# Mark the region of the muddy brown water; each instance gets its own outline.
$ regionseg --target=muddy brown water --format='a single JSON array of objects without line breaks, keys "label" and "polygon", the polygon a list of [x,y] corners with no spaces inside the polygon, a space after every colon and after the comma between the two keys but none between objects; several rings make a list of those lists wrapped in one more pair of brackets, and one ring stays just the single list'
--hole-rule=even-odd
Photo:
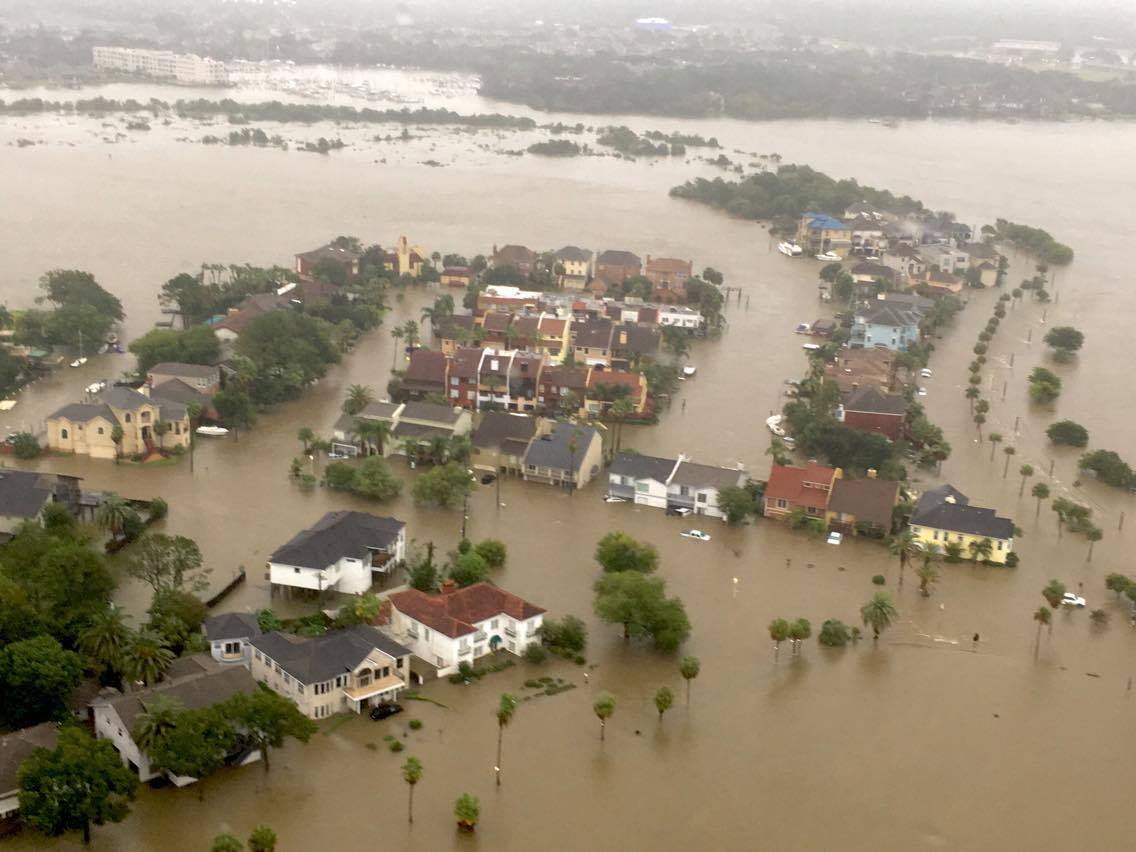
[{"label": "muddy brown water", "polygon": [[[709,544],[678,537],[688,522],[635,506],[603,504],[598,485],[574,495],[506,479],[497,508],[493,488],[480,488],[472,502],[470,537],[499,536],[509,545],[509,563],[494,580],[559,615],[577,613],[590,624],[589,670],[557,662],[537,671],[522,664],[470,686],[433,683],[424,692],[446,708],[418,701],[397,719],[332,721],[306,746],[290,745],[274,756],[270,775],[253,766],[209,778],[203,803],[192,792],[142,791],[127,822],[94,830],[97,849],[205,849],[216,833],[271,823],[284,849],[611,848],[913,849],[1120,848],[1136,824],[1130,807],[1133,632],[1102,580],[1109,571],[1131,571],[1129,532],[1116,531],[1122,511],[1133,515],[1133,499],[1091,482],[1077,484],[1076,455],[1047,447],[1043,428],[1058,416],[1087,425],[1097,445],[1136,459],[1130,421],[1136,394],[1122,350],[1136,299],[1124,278],[1130,233],[1122,188],[1134,184],[1136,127],[1108,124],[1028,125],[929,123],[890,128],[843,122],[752,124],[627,118],[634,127],[674,127],[911,194],[972,222],[1003,216],[1044,226],[1077,249],[1077,262],[1058,273],[1055,305],[1021,304],[1010,312],[990,350],[988,431],[1018,432],[1009,478],[976,436],[963,394],[972,344],[998,294],[975,291],[967,310],[939,342],[924,403],[955,449],[939,477],[917,474],[919,488],[946,480],[1023,527],[1017,570],[949,564],[931,599],[920,598],[913,576],[897,591],[897,565],[877,544],[852,540],[834,548],[763,521],[736,530],[709,522]],[[764,418],[781,405],[782,380],[804,369],[795,323],[825,315],[815,296],[816,263],[779,256],[760,227],[666,197],[665,189],[691,173],[715,174],[698,164],[504,158],[439,134],[395,153],[362,147],[332,157],[175,144],[173,130],[120,146],[101,145],[85,119],[0,121],[0,142],[37,132],[48,144],[22,149],[0,145],[0,223],[6,266],[0,294],[13,307],[29,303],[37,274],[55,265],[90,268],[127,303],[129,336],[141,334],[155,318],[159,282],[204,260],[288,263],[292,254],[342,232],[387,242],[404,233],[430,247],[473,253],[510,240],[543,247],[571,243],[691,257],[720,269],[744,295],[728,308],[729,332],[693,348],[698,371],[657,427],[625,430],[624,445],[768,472]],[[43,467],[84,475],[88,486],[170,501],[167,529],[197,539],[219,583],[244,564],[251,578],[223,606],[250,610],[270,603],[262,564],[275,547],[330,508],[359,507],[404,518],[412,538],[452,549],[460,533],[461,513],[416,509],[406,497],[378,507],[324,490],[300,492],[286,480],[299,426],[328,431],[348,384],[384,387],[392,355],[389,325],[413,316],[432,295],[413,292],[394,302],[390,319],[299,401],[277,408],[239,438],[200,442],[195,466],[150,468],[53,457]],[[614,528],[656,543],[669,589],[685,601],[694,632],[684,651],[703,660],[688,709],[674,658],[624,640],[590,616],[594,542]],[[796,659],[784,647],[776,664],[765,626],[777,616],[856,621],[876,573],[886,574],[902,618],[879,642],[832,652],[810,640]],[[1028,405],[1024,375],[1044,358],[1038,338],[1055,322],[1075,324],[1089,335],[1078,363],[1058,368],[1066,388],[1053,411]],[[1090,563],[1082,537],[1058,537],[1052,512],[1019,495],[1016,468],[1027,461],[1039,470],[1034,479],[1091,504],[1105,533]],[[1,420],[6,429],[35,425],[89,381],[125,370],[124,356],[107,356],[41,381]],[[565,677],[576,689],[524,702],[505,736],[502,788],[493,787],[496,697],[540,673]],[[1035,662],[1032,613],[1053,576],[1114,616],[1105,629],[1091,628],[1086,611],[1059,612]],[[464,790],[481,796],[482,820],[474,838],[455,834],[451,803]],[[410,830],[398,766],[410,754],[425,764]],[[612,690],[619,703],[602,746],[590,703],[600,690]],[[680,697],[660,725],[651,697],[665,683]],[[143,591],[124,581],[119,596],[134,613],[146,604]],[[75,847],[24,835],[11,848]],[[405,738],[407,751],[391,755],[381,739],[387,732]],[[1012,282],[1032,273],[1030,261],[1016,257]],[[443,169],[417,165],[431,156],[452,163]]]}]

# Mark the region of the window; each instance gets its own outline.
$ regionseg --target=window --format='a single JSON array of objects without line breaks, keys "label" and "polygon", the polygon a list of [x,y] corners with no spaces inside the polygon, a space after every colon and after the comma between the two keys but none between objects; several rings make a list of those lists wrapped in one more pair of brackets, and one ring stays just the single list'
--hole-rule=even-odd
[{"label": "window", "polygon": [[491,629],[495,629],[494,630],[498,628],[498,623],[499,619],[492,619],[490,625]]},{"label": "window", "polygon": [[124,420],[127,424],[128,423],[132,422],[132,416],[129,412],[124,415]]},{"label": "window", "polygon": [[235,655],[241,653],[241,642],[227,642],[224,646],[224,653],[228,655]]},{"label": "window", "polygon": [[913,534],[917,536],[921,534],[921,528],[919,527],[912,527],[911,530]]},{"label": "window", "polygon": [[424,639],[429,640],[431,637],[431,632],[429,628],[423,627],[423,633]]},{"label": "window", "polygon": [[645,483],[636,483],[635,486],[636,491],[641,493],[645,493],[649,492],[649,484],[644,482]]},{"label": "window", "polygon": [[103,435],[104,433],[104,428],[100,426],[101,427],[97,427],[97,434],[99,435]]},{"label": "window", "polygon": [[298,573],[297,574],[301,572],[301,569],[298,567],[294,567],[294,573]]},{"label": "window", "polygon": [[788,507],[788,500],[780,498],[776,500],[776,504],[777,508],[783,509]]},{"label": "window", "polygon": [[298,690],[299,694],[303,695],[305,690],[304,685],[302,684],[298,684]]},{"label": "window", "polygon": [[68,437],[68,430],[64,428],[65,429],[61,429],[60,434],[61,439],[67,439]]},{"label": "window", "polygon": [[450,383],[455,386],[459,384],[459,380],[456,376],[450,378]]},{"label": "window", "polygon": [[697,496],[697,502],[706,503],[708,498],[706,493],[699,493]]},{"label": "window", "polygon": [[938,541],[939,539],[939,532],[940,531],[937,530],[933,531],[933,540]]},{"label": "window", "polygon": [[443,659],[439,656],[435,656],[435,665],[438,667],[443,667],[444,663]]},{"label": "window", "polygon": [[459,390],[453,389],[450,393],[451,398],[455,399],[459,399],[460,394]]},{"label": "window", "polygon": [[150,411],[143,411],[140,415],[140,422],[149,422],[150,418]]},{"label": "window", "polygon": [[256,650],[254,654],[256,660],[261,661],[262,659],[262,655],[260,651]]},{"label": "window", "polygon": [[282,673],[282,670],[279,664],[275,664],[274,669],[275,673],[280,674]]}]

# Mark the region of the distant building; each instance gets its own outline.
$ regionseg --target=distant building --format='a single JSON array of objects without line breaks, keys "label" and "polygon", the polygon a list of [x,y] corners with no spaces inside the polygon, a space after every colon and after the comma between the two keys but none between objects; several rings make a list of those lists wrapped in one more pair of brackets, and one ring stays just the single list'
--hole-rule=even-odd
[{"label": "distant building", "polygon": [[523,467],[525,454],[531,441],[544,427],[545,421],[541,418],[516,413],[490,412],[484,414],[476,430],[472,434],[472,467],[476,471],[500,474],[507,473],[520,474]]},{"label": "distant building", "polygon": [[159,385],[170,380],[179,380],[203,394],[214,395],[220,388],[220,368],[216,366],[170,362],[163,362],[153,365],[147,372],[147,383],[152,387]]},{"label": "distant building", "polygon": [[653,258],[648,254],[643,275],[653,284],[656,293],[668,294],[674,297],[684,297],[686,292],[686,286],[693,273],[693,266],[692,261],[673,258]]},{"label": "distant building", "polygon": [[608,495],[632,501],[637,504],[658,508],[688,510],[694,514],[724,519],[726,514],[719,507],[718,497],[722,488],[743,486],[749,477],[745,470],[694,463],[682,455],[675,459],[647,456],[636,453],[621,453],[615,457],[609,470]]},{"label": "distant building", "polygon": [[880,536],[890,533],[892,527],[894,510],[899,498],[899,482],[880,479],[871,471],[868,477],[860,479],[838,478],[834,480],[827,506],[826,519],[829,528],[848,534],[867,533]]},{"label": "distant building", "polygon": [[46,506],[57,503],[63,506],[73,515],[78,515],[81,493],[80,478],[47,472],[2,468],[0,472],[0,541],[9,539],[20,524],[26,521],[39,521]]},{"label": "distant building", "polygon": [[618,250],[607,250],[600,253],[596,259],[595,276],[608,286],[616,286],[626,280],[640,275],[642,271],[642,261],[638,256],[628,251]]},{"label": "distant building", "polygon": [[246,298],[240,305],[212,324],[214,332],[221,341],[229,343],[235,341],[248,325],[256,318],[265,313],[290,307],[292,303],[286,296],[275,293],[257,293]]},{"label": "distant building", "polygon": [[798,225],[797,242],[810,254],[834,252],[844,257],[851,247],[852,231],[847,225],[831,216],[819,213],[807,212],[801,218]]},{"label": "distant building", "polygon": [[798,508],[808,516],[824,520],[829,497],[834,481],[842,476],[842,469],[824,466],[811,461],[803,468],[773,464],[763,497],[765,517],[776,518],[786,517]]},{"label": "distant building", "polygon": [[401,236],[397,239],[395,250],[385,252],[384,265],[385,269],[397,276],[405,275],[416,279],[421,275],[422,269],[427,260],[428,254],[423,247],[409,244],[408,240],[405,236]]},{"label": "distant building", "polygon": [[[147,455],[163,449],[188,446],[190,438],[190,422],[185,404],[149,395],[126,387],[112,386],[99,393],[93,402],[70,404],[46,417],[47,445],[52,450],[107,459],[122,455]],[[122,441],[116,445],[113,439],[115,426],[122,428]],[[154,430],[158,422],[166,425],[161,435]]]},{"label": "distant building", "polygon": [[498,268],[509,266],[517,270],[521,275],[526,277],[532,273],[539,259],[538,253],[524,246],[510,244],[499,248],[494,245],[491,259],[493,267]]},{"label": "distant building", "polygon": [[556,262],[564,269],[560,276],[560,286],[567,289],[584,289],[592,275],[592,263],[594,255],[592,251],[575,246],[566,246],[555,253]]},{"label": "distant building", "polygon": [[174,78],[178,83],[194,85],[227,85],[230,79],[223,62],[192,54],[177,54],[170,51],[106,46],[95,46],[93,50],[93,64],[98,69],[135,73],[158,78]]},{"label": "distant building", "polygon": [[858,431],[879,434],[893,441],[899,440],[905,436],[909,403],[903,395],[888,393],[870,385],[853,390],[845,396],[837,411],[837,419],[844,427]]},{"label": "distant building", "polygon": [[340,266],[349,277],[358,275],[360,268],[361,253],[346,248],[329,244],[313,250],[295,255],[295,273],[304,276],[311,276],[320,262],[329,262]]},{"label": "distant building", "polygon": [[886,300],[877,300],[855,311],[849,339],[851,347],[882,347],[896,351],[905,351],[913,344],[920,341],[920,332],[919,325],[922,315],[920,311]]},{"label": "distant building", "polygon": [[471,284],[476,276],[470,267],[444,267],[440,274],[440,283],[444,286],[459,288],[466,288]]},{"label": "distant building", "polygon": [[615,401],[622,398],[628,400],[634,413],[641,414],[646,410],[648,394],[647,382],[644,374],[633,372],[607,369],[601,370],[597,368],[592,370],[589,378],[585,406],[587,413],[592,416],[601,416],[607,412]]},{"label": "distant building", "polygon": [[369,591],[375,580],[375,576],[389,573],[394,566],[406,559],[406,524],[394,518],[382,517],[354,511],[329,512],[313,526],[299,533],[269,556],[268,567],[271,586],[305,589],[318,592],[333,591],[349,594],[362,594]]}]

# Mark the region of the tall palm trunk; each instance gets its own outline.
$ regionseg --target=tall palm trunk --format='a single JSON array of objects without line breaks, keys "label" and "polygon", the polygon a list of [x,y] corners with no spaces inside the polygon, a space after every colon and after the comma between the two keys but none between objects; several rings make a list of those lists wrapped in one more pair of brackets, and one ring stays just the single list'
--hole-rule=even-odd
[{"label": "tall palm trunk", "polygon": [[413,822],[413,799],[414,785],[410,783],[409,788],[408,817],[408,821],[411,825]]},{"label": "tall palm trunk", "polygon": [[501,785],[500,771],[502,752],[502,746],[504,726],[499,724],[499,728],[497,748],[496,771],[496,787]]}]

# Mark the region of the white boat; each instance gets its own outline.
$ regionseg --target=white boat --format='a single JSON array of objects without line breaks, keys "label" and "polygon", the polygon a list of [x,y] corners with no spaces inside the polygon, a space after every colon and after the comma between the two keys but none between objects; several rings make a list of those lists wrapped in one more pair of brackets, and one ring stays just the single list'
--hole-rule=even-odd
[{"label": "white boat", "polygon": [[227,428],[216,426],[203,425],[198,427],[195,431],[198,435],[209,437],[221,437],[227,435],[229,431]]},{"label": "white boat", "polygon": [[682,373],[686,378],[692,377],[697,373],[697,367],[692,365],[688,365],[683,367]]},{"label": "white boat", "polygon": [[809,352],[815,352],[821,349],[821,347],[819,344],[811,343],[807,343],[802,345],[803,349]]},{"label": "white boat", "polygon": [[778,245],[778,251],[787,256],[793,257],[801,255],[803,251],[800,246],[788,241],[781,241]]},{"label": "white boat", "polygon": [[771,433],[778,437],[784,437],[786,433],[785,432],[781,425],[782,419],[782,415],[774,415],[766,419],[766,425]]},{"label": "white boat", "polygon": [[85,356],[81,356],[70,363],[71,368],[77,368],[82,366],[86,364],[88,360]]},{"label": "white boat", "polygon": [[838,254],[831,252],[823,252],[815,255],[815,259],[826,262],[839,262],[843,259]]},{"label": "white boat", "polygon": [[101,380],[88,385],[85,390],[89,394],[97,394],[106,388],[107,384],[106,380]]}]

